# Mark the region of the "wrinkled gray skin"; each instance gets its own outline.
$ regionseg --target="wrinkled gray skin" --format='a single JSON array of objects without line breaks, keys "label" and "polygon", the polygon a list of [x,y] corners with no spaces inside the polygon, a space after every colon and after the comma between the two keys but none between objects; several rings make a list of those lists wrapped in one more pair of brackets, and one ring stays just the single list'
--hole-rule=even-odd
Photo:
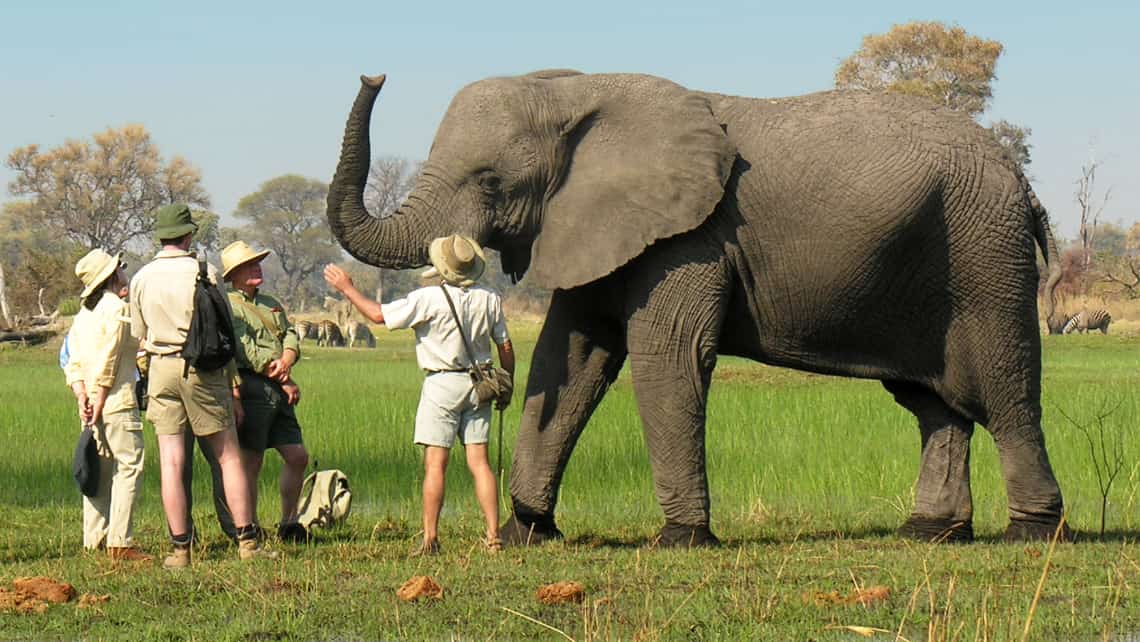
[{"label": "wrinkled gray skin", "polygon": [[439,128],[421,178],[401,209],[384,221],[368,216],[362,198],[371,153],[368,132],[371,110],[384,78],[365,78],[346,126],[342,154],[327,202],[330,227],[345,248],[361,261],[392,269],[426,265],[428,241],[451,233],[463,233],[502,253],[502,268],[517,279],[526,273],[554,293],[533,357],[510,481],[514,515],[503,529],[508,542],[534,542],[561,536],[553,520],[563,470],[589,417],[625,362],[629,364],[665,524],[659,541],[667,545],[712,544],[705,450],[706,400],[718,353],[819,373],[878,379],[919,421],[922,449],[914,512],[899,531],[923,539],[967,540],[973,537],[969,465],[970,440],[975,422],[989,428],[999,451],[1011,510],[1007,538],[1051,537],[1062,516],[1062,497],[1048,460],[1041,425],[1036,249],[1041,247],[1050,267],[1048,317],[1060,269],[1045,210],[990,136],[966,117],[918,100],[892,95],[829,92],[791,98],[755,99],[698,92],[649,75],[547,72],[475,82],[456,94]]}]

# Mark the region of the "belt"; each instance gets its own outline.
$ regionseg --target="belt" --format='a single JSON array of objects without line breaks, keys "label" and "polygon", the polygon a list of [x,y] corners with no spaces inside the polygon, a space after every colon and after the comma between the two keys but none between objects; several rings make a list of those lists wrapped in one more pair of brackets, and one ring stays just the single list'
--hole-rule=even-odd
[{"label": "belt", "polygon": [[151,353],[150,356],[152,357],[167,358],[181,358],[181,351],[176,351],[178,352],[160,354],[156,353]]},{"label": "belt", "polygon": [[429,374],[448,373],[466,373],[469,371],[466,369],[440,369],[436,370],[430,369],[425,369],[425,372]]}]

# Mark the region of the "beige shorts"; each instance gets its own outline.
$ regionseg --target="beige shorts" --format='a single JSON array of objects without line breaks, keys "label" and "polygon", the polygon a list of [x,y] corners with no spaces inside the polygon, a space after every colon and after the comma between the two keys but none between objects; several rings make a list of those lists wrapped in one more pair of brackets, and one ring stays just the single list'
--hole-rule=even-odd
[{"label": "beige shorts", "polygon": [[451,448],[457,438],[463,445],[488,443],[491,423],[491,403],[479,404],[469,375],[465,372],[442,372],[426,375],[416,416],[414,440],[416,444]]},{"label": "beige shorts", "polygon": [[151,356],[148,380],[148,405],[145,416],[155,427],[157,435],[177,435],[189,430],[200,436],[210,435],[235,427],[231,385],[225,369],[209,372],[202,372],[190,367],[187,378],[183,378],[183,360],[178,357]]}]

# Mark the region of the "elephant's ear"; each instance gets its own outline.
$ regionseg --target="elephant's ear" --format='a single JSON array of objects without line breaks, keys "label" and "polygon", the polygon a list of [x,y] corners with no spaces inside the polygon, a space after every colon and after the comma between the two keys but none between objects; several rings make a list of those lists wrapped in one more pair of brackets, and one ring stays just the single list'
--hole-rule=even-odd
[{"label": "elephant's ear", "polygon": [[540,230],[533,243],[532,279],[549,289],[576,287],[607,275],[641,254],[652,242],[695,229],[712,213],[722,196],[736,153],[705,97],[665,80],[648,76],[612,75],[559,78],[559,93],[573,105],[562,134],[568,159],[563,180],[547,204]]}]

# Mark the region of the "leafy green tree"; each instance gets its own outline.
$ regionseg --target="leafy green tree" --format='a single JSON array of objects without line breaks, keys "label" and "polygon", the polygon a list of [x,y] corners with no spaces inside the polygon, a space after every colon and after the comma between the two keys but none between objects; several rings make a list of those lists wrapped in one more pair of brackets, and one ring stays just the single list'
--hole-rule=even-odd
[{"label": "leafy green tree", "polygon": [[887,34],[865,36],[860,49],[841,63],[835,74],[835,87],[842,89],[881,90],[925,97],[958,111],[976,116],[984,111],[992,95],[991,84],[995,77],[995,64],[1003,49],[1001,42],[976,38],[960,27],[950,27],[938,22],[913,22],[894,26]]},{"label": "leafy green tree", "polygon": [[1024,171],[1031,162],[1030,149],[1032,145],[1028,143],[1028,138],[1032,132],[1031,128],[1018,126],[1006,120],[1000,120],[991,124],[989,129],[997,141],[1001,144],[1009,159],[1018,165]]},{"label": "leafy green tree", "polygon": [[[324,292],[320,271],[324,264],[339,261],[343,255],[326,222],[325,211],[328,187],[325,183],[295,175],[285,175],[264,182],[258,191],[241,199],[233,216],[248,223],[237,231],[236,237],[252,245],[272,250],[274,256],[266,263],[278,265],[285,283],[273,289],[293,303],[316,300],[318,295]],[[228,234],[219,234],[219,240]]]},{"label": "leafy green tree", "polygon": [[200,208],[209,207],[209,198],[202,185],[199,170],[178,155],[166,162],[142,125],[128,125],[118,129],[110,128],[94,135],[90,141],[70,140],[55,148],[42,151],[37,144],[18,148],[9,154],[5,165],[17,174],[7,187],[11,195],[24,198],[28,206],[17,213],[56,234],[88,248],[101,247],[113,253],[126,249],[136,240],[147,239],[156,224],[152,212],[161,205],[179,200]]}]

